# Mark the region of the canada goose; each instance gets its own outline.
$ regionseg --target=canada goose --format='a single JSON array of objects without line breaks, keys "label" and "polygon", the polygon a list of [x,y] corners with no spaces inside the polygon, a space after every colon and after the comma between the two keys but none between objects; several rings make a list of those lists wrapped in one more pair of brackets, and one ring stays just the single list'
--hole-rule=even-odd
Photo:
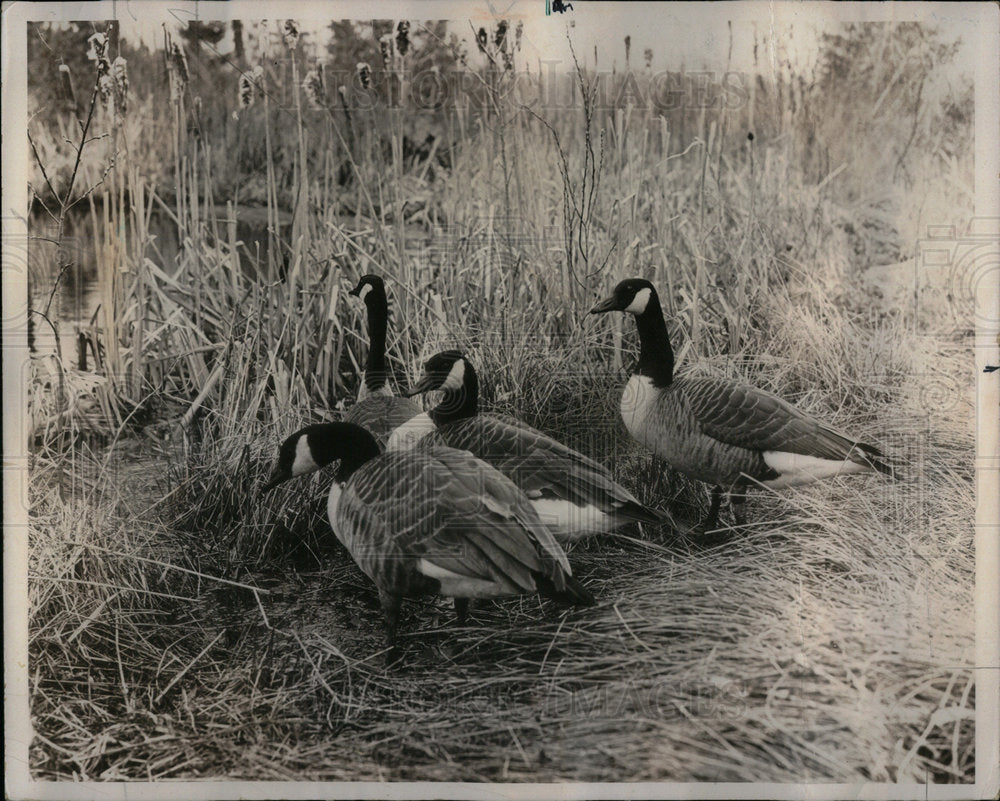
[{"label": "canada goose", "polygon": [[444,395],[438,406],[408,421],[390,436],[387,451],[412,446],[413,441],[468,450],[506,475],[527,495],[542,520],[560,541],[571,541],[606,532],[630,522],[663,523],[663,516],[644,506],[629,492],[614,480],[607,469],[593,460],[513,418],[478,413],[478,377],[469,359],[457,350],[440,352],[426,362],[422,379],[406,395],[443,389]]},{"label": "canada goose", "polygon": [[682,473],[713,485],[711,509],[702,526],[709,528],[716,526],[723,487],[731,491],[758,482],[768,487],[780,488],[847,474],[876,471],[892,476],[894,470],[879,458],[884,456],[878,449],[840,433],[804,413],[777,396],[726,377],[674,376],[673,354],[658,295],[651,282],[639,278],[621,281],[610,296],[592,308],[590,314],[620,311],[635,315],[640,341],[640,357],[622,396],[621,413],[629,433]]},{"label": "canada goose", "polygon": [[369,344],[366,366],[357,400],[344,417],[344,421],[358,424],[372,433],[380,446],[384,446],[391,431],[422,411],[421,407],[411,399],[394,395],[388,383],[389,372],[385,356],[386,339],[388,320],[388,303],[383,280],[378,275],[363,275],[355,288],[348,293],[363,299],[367,309]]},{"label": "canada goose", "polygon": [[460,622],[464,619],[469,599],[503,597],[536,592],[566,603],[593,604],[595,598],[573,577],[566,555],[540,520],[524,494],[500,472],[463,451],[440,447],[381,454],[376,440],[367,430],[349,422],[310,425],[292,434],[281,446],[276,467],[265,491],[286,480],[340,460],[328,498],[328,514],[333,531],[361,569],[376,584],[385,615],[388,644],[394,647],[401,598],[434,594],[453,597]]}]

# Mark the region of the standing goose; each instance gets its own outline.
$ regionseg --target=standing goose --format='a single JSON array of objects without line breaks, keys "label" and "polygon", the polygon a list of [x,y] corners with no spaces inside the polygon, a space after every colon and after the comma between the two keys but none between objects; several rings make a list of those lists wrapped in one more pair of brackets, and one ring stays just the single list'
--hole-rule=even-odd
[{"label": "standing goose", "polygon": [[421,445],[446,446],[469,451],[507,476],[527,495],[541,519],[560,541],[571,541],[606,532],[630,522],[663,523],[663,516],[641,504],[630,492],[613,480],[608,470],[593,460],[512,418],[478,414],[478,378],[470,361],[460,351],[445,351],[434,356],[426,362],[423,376],[417,385],[407,391],[407,396],[440,389],[445,393],[438,406],[410,420],[390,435],[387,450],[407,448],[419,441]]},{"label": "standing goose", "polygon": [[[595,305],[590,314],[620,311],[635,315],[640,341],[640,358],[622,396],[621,415],[630,434],[681,473],[713,485],[711,509],[702,526],[713,529],[717,522],[723,486],[731,491],[758,482],[768,487],[781,488],[842,475],[875,471],[892,476],[893,471],[877,448],[840,433],[809,416],[777,396],[726,377],[674,376],[672,351],[658,295],[650,282],[639,278],[620,281],[610,297]],[[730,499],[741,504],[743,497]]]},{"label": "standing goose", "polygon": [[294,433],[282,444],[274,473],[265,491],[284,481],[340,460],[328,498],[328,514],[333,531],[363,572],[376,583],[385,617],[388,644],[394,647],[401,598],[437,594],[454,598],[459,620],[464,620],[470,598],[497,598],[536,592],[566,603],[593,604],[593,596],[574,579],[565,554],[542,523],[523,493],[501,473],[464,451],[439,447],[382,454],[372,434],[351,422],[310,425]]},{"label": "standing goose", "polygon": [[357,401],[344,416],[344,421],[358,424],[372,433],[380,446],[384,446],[391,431],[422,411],[421,407],[411,399],[393,395],[388,382],[389,374],[385,353],[388,318],[388,303],[383,280],[378,276],[369,274],[362,277],[356,287],[348,293],[362,299],[366,305],[369,337],[369,347],[366,365]]}]

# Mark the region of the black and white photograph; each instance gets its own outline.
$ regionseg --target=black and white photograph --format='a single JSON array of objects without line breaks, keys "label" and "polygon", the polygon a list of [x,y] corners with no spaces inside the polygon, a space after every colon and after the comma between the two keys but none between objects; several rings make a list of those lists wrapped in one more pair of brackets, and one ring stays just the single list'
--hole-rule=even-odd
[{"label": "black and white photograph", "polygon": [[3,14],[3,318],[5,769],[8,797],[18,799],[165,798],[996,798],[1000,785],[998,534],[1000,530],[1000,8],[982,3],[295,2],[4,3]]}]

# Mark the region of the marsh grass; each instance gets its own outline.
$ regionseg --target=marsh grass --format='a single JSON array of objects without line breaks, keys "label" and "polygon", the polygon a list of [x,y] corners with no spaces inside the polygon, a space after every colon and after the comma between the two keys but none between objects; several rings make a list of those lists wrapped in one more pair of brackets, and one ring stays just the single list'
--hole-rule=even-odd
[{"label": "marsh grass", "polygon": [[[968,782],[974,771],[973,603],[972,362],[962,330],[929,338],[938,314],[967,315],[953,304],[891,309],[858,287],[865,267],[906,257],[914,214],[900,201],[919,181],[865,194],[898,166],[888,143],[865,171],[830,154],[822,102],[839,108],[838,125],[867,132],[861,119],[845,119],[862,87],[847,82],[842,95],[811,95],[793,111],[787,84],[757,84],[750,106],[663,114],[603,99],[586,68],[567,78],[577,105],[532,114],[511,98],[502,47],[488,37],[491,51],[462,102],[442,110],[450,168],[402,154],[419,113],[411,106],[378,101],[347,116],[340,100],[311,109],[296,95],[305,57],[295,49],[232,128],[212,129],[179,89],[170,109],[167,167],[177,176],[169,196],[123,158],[91,208],[104,302],[87,330],[104,359],[78,380],[101,381],[96,424],[50,409],[51,384],[33,378],[36,427],[30,492],[31,770],[42,779],[310,779],[875,781]],[[414,601],[403,610],[404,665],[386,671],[377,595],[329,530],[325,512],[326,472],[261,496],[279,441],[304,423],[337,418],[354,395],[366,345],[363,310],[346,292],[367,271],[385,275],[392,299],[388,354],[401,384],[417,376],[422,360],[446,346],[465,349],[481,374],[484,409],[512,414],[603,461],[636,495],[674,515],[681,526],[629,531],[571,549],[574,570],[600,600],[596,608],[566,611],[534,598],[479,604],[461,629],[446,602]],[[746,378],[865,440],[883,444],[900,466],[901,481],[861,478],[751,497],[747,526],[716,547],[684,531],[705,510],[705,488],[668,472],[626,436],[617,404],[637,343],[632,322],[586,317],[596,296],[634,273],[659,286],[680,364]],[[207,201],[237,179],[211,137],[223,134],[259,158],[256,176],[277,243],[248,270],[235,234],[235,207]],[[954,208],[967,208],[968,150],[946,160],[918,137],[903,161],[918,176],[949,174]],[[180,249],[167,259],[146,224],[154,207],[175,215]],[[393,91],[406,95],[408,62],[396,52]],[[297,200],[289,228],[273,225],[287,198]],[[954,388],[930,409],[927,386]],[[341,185],[336,165],[347,162],[352,180]],[[127,134],[134,153],[148,131]],[[325,141],[339,158],[315,155]],[[61,437],[69,425],[89,436]]]}]

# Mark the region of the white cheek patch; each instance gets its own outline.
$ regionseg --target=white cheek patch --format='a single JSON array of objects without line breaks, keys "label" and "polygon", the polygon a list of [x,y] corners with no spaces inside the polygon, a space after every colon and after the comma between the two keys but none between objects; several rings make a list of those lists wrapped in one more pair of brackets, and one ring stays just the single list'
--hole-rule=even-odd
[{"label": "white cheek patch", "polygon": [[646,287],[637,292],[632,302],[623,311],[637,315],[644,313],[650,298],[651,292],[650,288]]},{"label": "white cheek patch", "polygon": [[370,283],[365,283],[358,294],[359,299],[363,301],[373,288]]},{"label": "white cheek patch", "polygon": [[291,470],[292,476],[297,476],[317,470],[319,466],[315,461],[312,456],[307,437],[302,435],[296,444],[296,451]]},{"label": "white cheek patch", "polygon": [[465,363],[464,359],[459,359],[453,366],[446,379],[439,388],[441,390],[457,390],[462,388],[464,382],[465,370]]}]

